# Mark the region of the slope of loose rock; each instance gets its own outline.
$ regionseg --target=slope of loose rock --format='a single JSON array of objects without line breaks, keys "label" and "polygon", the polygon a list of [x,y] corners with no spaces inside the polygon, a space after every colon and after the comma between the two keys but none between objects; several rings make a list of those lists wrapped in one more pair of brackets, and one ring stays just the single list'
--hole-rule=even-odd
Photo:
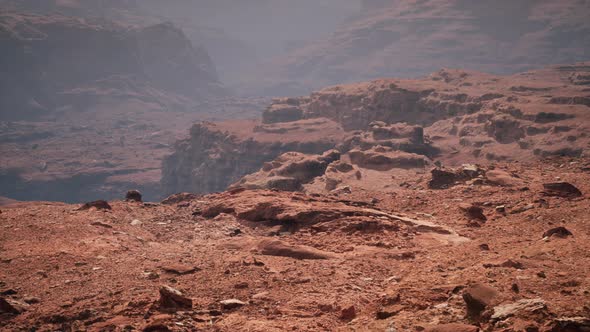
[{"label": "slope of loose rock", "polygon": [[[559,331],[560,326],[583,327],[590,312],[588,300],[589,232],[587,219],[589,183],[588,160],[577,158],[518,164],[498,163],[497,168],[519,176],[530,190],[486,184],[478,185],[460,183],[450,189],[418,189],[398,187],[390,193],[368,190],[330,196],[262,190],[237,190],[197,197],[186,196],[175,204],[110,201],[111,210],[79,210],[80,205],[34,202],[2,207],[0,215],[0,289],[2,301],[0,327],[6,330],[113,330],[122,329],[183,331],[197,329],[269,331],[298,330],[409,330],[450,331],[450,327],[476,331],[468,325],[478,325],[484,330],[536,328],[540,331]],[[583,194],[582,198],[566,198],[542,195],[544,183],[552,182],[556,176],[576,186]],[[495,289],[492,301],[481,300],[484,306],[478,318],[468,318],[465,297],[481,298],[473,292],[475,284]],[[460,203],[478,204],[489,219],[476,227],[459,207]],[[574,236],[543,238],[543,233],[559,225],[568,229]],[[529,203],[534,207],[519,213],[510,213]],[[506,214],[495,207],[504,205]]]}]

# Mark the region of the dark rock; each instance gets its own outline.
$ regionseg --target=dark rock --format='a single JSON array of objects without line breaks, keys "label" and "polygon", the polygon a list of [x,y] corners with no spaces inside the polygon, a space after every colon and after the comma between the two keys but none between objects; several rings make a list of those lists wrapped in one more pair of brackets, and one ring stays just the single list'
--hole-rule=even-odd
[{"label": "dark rock", "polygon": [[552,196],[568,198],[573,198],[582,196],[582,192],[577,188],[573,185],[567,182],[558,182],[554,183],[549,183],[543,184],[544,189],[543,194],[547,196]]},{"label": "dark rock", "polygon": [[125,197],[126,201],[129,201],[142,202],[142,195],[140,191],[136,190],[128,190]]},{"label": "dark rock", "polygon": [[566,317],[560,318],[554,320],[551,324],[551,328],[548,332],[585,332],[590,331],[590,318],[586,317]]},{"label": "dark rock", "polygon": [[22,313],[26,311],[28,306],[28,304],[8,298],[4,298],[0,297],[0,313],[4,313],[17,315]]},{"label": "dark rock", "polygon": [[475,219],[483,221],[487,221],[487,218],[484,214],[482,208],[472,204],[464,203],[459,205],[459,208],[471,219]]},{"label": "dark rock", "polygon": [[431,171],[432,178],[428,184],[429,188],[434,189],[444,189],[453,186],[457,180],[456,174],[454,172],[450,171],[440,168],[436,168]]},{"label": "dark rock", "polygon": [[482,265],[486,268],[502,267],[520,269],[524,269],[524,265],[520,262],[509,259],[500,263],[485,263]]},{"label": "dark rock", "polygon": [[143,332],[167,332],[171,331],[169,327],[162,323],[151,323],[153,324],[149,324],[142,329]]},{"label": "dark rock", "polygon": [[340,319],[347,321],[350,321],[356,318],[356,309],[354,306],[350,306],[341,310],[340,317]]},{"label": "dark rock", "polygon": [[159,302],[162,309],[170,310],[185,309],[192,309],[192,299],[185,296],[179,291],[167,285],[162,285],[159,291],[160,295]]},{"label": "dark rock", "polygon": [[112,210],[112,208],[109,204],[109,203],[103,200],[99,200],[95,201],[89,202],[86,203],[78,209],[78,211],[87,210],[91,209],[93,207],[100,210]]},{"label": "dark rock", "polygon": [[543,233],[543,238],[555,236],[561,238],[565,238],[569,236],[573,236],[573,235],[569,230],[564,227],[560,226],[560,227],[553,228]]},{"label": "dark rock", "polygon": [[452,323],[448,324],[444,324],[433,326],[429,326],[423,331],[426,332],[478,332],[479,328],[476,326],[457,323]]},{"label": "dark rock", "polygon": [[475,284],[466,289],[463,294],[463,298],[466,304],[468,316],[476,318],[480,316],[480,315],[487,307],[491,305],[493,301],[498,295],[497,291],[493,288],[489,286],[482,284]]}]

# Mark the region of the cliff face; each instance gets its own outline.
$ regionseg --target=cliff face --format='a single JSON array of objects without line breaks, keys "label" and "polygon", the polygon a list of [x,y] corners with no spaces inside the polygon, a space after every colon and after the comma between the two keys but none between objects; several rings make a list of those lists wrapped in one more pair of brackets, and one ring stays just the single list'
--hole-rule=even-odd
[{"label": "cliff face", "polygon": [[590,2],[571,0],[512,1],[506,0],[489,2],[454,0],[400,1],[365,0],[362,14],[340,25],[330,37],[304,46],[290,53],[287,57],[277,60],[273,70],[278,83],[273,86],[283,88],[284,93],[301,89],[317,88],[326,85],[384,77],[416,77],[444,68],[460,68],[500,74],[509,74],[553,64],[586,61],[590,46],[590,25],[587,18],[590,12]]},{"label": "cliff face", "polygon": [[[195,124],[190,131],[190,138],[175,143],[175,152],[164,160],[162,167],[162,187],[167,194],[185,191],[203,193],[222,191],[243,176],[258,170],[264,162],[272,160],[281,154],[290,151],[299,151],[305,153],[318,154],[336,145],[341,138],[342,131],[336,124],[328,120],[318,123],[304,123],[302,128],[272,128],[260,126],[253,122],[212,124],[208,123]],[[315,137],[305,137],[305,135],[312,135],[315,130]]]},{"label": "cliff face", "polygon": [[[167,192],[184,191],[208,192],[220,190],[244,175],[260,170],[257,174],[239,182],[252,187],[271,182],[280,187],[286,182],[274,183],[276,176],[284,176],[280,168],[287,164],[300,165],[322,158],[297,155],[285,155],[266,165],[282,153],[290,151],[319,154],[335,146],[343,156],[340,161],[375,170],[401,168],[397,166],[417,165],[421,168],[436,160],[449,164],[476,163],[492,163],[502,160],[529,161],[552,156],[583,156],[588,154],[590,123],[587,85],[590,66],[587,62],[574,65],[554,67],[510,76],[500,76],[460,70],[442,70],[422,79],[383,79],[375,81],[329,87],[304,97],[276,99],[264,112],[261,123],[209,126],[198,125],[193,128],[190,138],[177,144],[175,153],[164,163],[163,182]],[[353,179],[356,172],[348,172]],[[311,174],[316,174],[313,164]],[[374,183],[385,183],[380,179]],[[372,183],[364,178],[363,182]]]},{"label": "cliff face", "polygon": [[[141,29],[129,29],[104,21],[71,18],[55,15],[45,16],[5,13],[0,15],[0,44],[3,50],[0,60],[0,97],[1,119],[25,119],[49,113],[59,107],[69,105],[73,99],[91,101],[91,97],[113,95],[117,97],[152,98],[159,96],[164,100],[176,100],[175,104],[187,103],[177,100],[184,98],[189,100],[222,94],[223,90],[218,81],[214,66],[206,52],[193,46],[180,30],[169,24],[161,24]],[[75,106],[84,106],[78,102]]]}]

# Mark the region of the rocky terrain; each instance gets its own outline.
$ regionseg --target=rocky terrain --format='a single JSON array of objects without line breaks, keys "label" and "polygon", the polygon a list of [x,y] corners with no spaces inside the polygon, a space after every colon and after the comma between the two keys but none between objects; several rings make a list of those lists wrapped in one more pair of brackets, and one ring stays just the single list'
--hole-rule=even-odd
[{"label": "rocky terrain", "polygon": [[[238,189],[211,195],[177,194],[160,203],[140,203],[137,193],[129,192],[127,201],[94,202],[84,205],[42,202],[14,203],[0,208],[0,326],[2,330],[73,331],[414,331],[587,331],[590,325],[590,274],[588,201],[590,160],[583,158],[556,158],[524,163],[495,163],[493,167],[447,171],[456,175],[469,174],[475,178],[449,182],[445,189],[429,188],[441,178],[437,172],[409,180],[406,186],[393,186],[389,192],[370,189],[334,192],[328,195],[258,189]],[[497,182],[501,173],[508,182]]]},{"label": "rocky terrain", "polygon": [[[368,82],[330,87],[299,98],[278,98],[265,110],[259,122],[237,123],[195,124],[190,137],[177,143],[173,154],[163,162],[162,185],[166,193],[185,191],[204,193],[223,190],[233,182],[251,188],[281,188],[289,187],[301,189],[304,185],[332,190],[349,178],[360,186],[371,186],[375,189],[390,185],[386,171],[399,171],[410,177],[418,177],[434,164],[456,166],[466,163],[488,164],[500,161],[531,161],[552,156],[588,157],[589,131],[590,66],[586,62],[573,65],[555,66],[540,70],[508,76],[498,76],[463,70],[442,70],[421,79],[384,79]],[[337,148],[339,156],[324,162],[320,155],[331,148]],[[332,162],[341,163],[346,172],[324,173]]]},{"label": "rocky terrain", "polygon": [[456,0],[398,1],[369,0],[363,2],[363,9],[349,20],[343,21],[333,33],[296,49],[285,56],[277,57],[273,66],[267,66],[266,86],[280,88],[284,94],[302,93],[328,85],[386,77],[415,77],[427,74],[444,67],[468,69],[500,74],[511,74],[551,64],[585,61],[590,47],[588,16],[590,9],[590,1],[567,0],[563,1],[540,0],[514,1],[506,0],[489,2]]}]

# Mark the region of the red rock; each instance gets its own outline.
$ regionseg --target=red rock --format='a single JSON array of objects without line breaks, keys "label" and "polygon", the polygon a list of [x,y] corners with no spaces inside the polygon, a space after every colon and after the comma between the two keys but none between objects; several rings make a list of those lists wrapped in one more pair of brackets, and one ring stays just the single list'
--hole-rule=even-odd
[{"label": "red rock", "polygon": [[468,315],[474,317],[478,317],[486,308],[492,304],[494,299],[498,296],[498,292],[493,288],[489,286],[482,284],[476,284],[469,287],[465,290],[463,294],[463,298],[466,304],[467,310]]},{"label": "red rock", "polygon": [[424,332],[476,332],[480,331],[478,327],[476,326],[457,323],[452,323],[450,324],[444,324],[433,326],[429,326],[425,328]]},{"label": "red rock", "polygon": [[161,308],[168,310],[170,309],[174,310],[181,309],[192,309],[192,299],[185,296],[179,291],[167,285],[163,285],[160,289],[160,298],[159,302]]},{"label": "red rock", "polygon": [[356,310],[355,306],[350,306],[341,310],[340,317],[340,319],[347,321],[354,320],[352,319],[356,318]]},{"label": "red rock", "polygon": [[162,270],[169,273],[178,275],[182,275],[191,274],[196,272],[200,270],[198,267],[183,265],[184,264],[169,264],[171,265],[166,265],[161,267]]},{"label": "red rock", "polygon": [[543,184],[544,189],[543,194],[547,196],[555,196],[567,198],[573,198],[582,196],[582,192],[577,188],[573,185],[567,182],[557,182],[553,183],[547,183]]},{"label": "red rock", "polygon": [[309,259],[326,259],[331,258],[329,254],[313,248],[304,246],[292,245],[286,243],[278,240],[263,240],[258,243],[258,248],[263,255],[289,257],[302,260]]}]

